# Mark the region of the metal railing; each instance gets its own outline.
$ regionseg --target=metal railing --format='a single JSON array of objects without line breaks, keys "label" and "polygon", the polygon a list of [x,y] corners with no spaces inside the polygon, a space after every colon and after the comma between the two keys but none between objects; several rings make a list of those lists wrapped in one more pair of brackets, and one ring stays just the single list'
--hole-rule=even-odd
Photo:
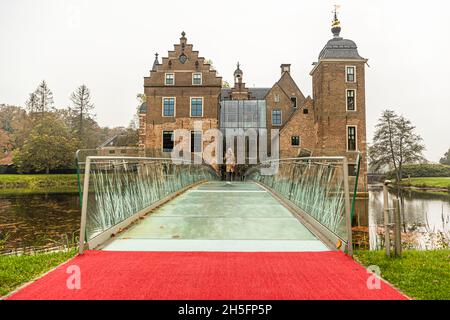
[{"label": "metal railing", "polygon": [[194,164],[185,160],[181,160],[175,163],[172,159],[144,157],[123,157],[89,156],[79,162],[79,176],[82,183],[80,196],[82,204],[79,249],[81,254],[87,244],[89,248],[94,248],[108,240],[112,235],[125,228],[133,222],[150,211],[153,207],[157,206],[190,187],[203,181],[219,179],[217,174],[210,166]]},{"label": "metal railing", "polygon": [[[326,243],[329,247],[333,246],[352,255],[352,225],[348,167],[347,157],[306,157],[304,158],[296,158],[272,160],[264,162],[249,169],[246,174],[246,180],[251,180],[259,183],[270,191],[295,212],[298,218],[320,239]],[[263,174],[262,168],[277,167],[273,174]],[[357,196],[355,191],[353,197]]]},{"label": "metal railing", "polygon": [[[125,228],[151,210],[196,184],[201,182],[220,179],[217,173],[211,166],[194,164],[184,160],[174,161],[170,158],[135,156],[109,156],[99,155],[99,150],[80,150],[77,154],[77,160],[81,205],[82,209],[79,248],[81,254],[86,245],[92,250],[105,242],[114,234]],[[348,162],[346,157],[307,157],[272,160],[251,167],[245,174],[245,179],[255,181],[270,191],[280,201],[292,210],[306,227],[331,248],[335,247],[346,251],[352,256],[352,233],[351,224],[356,194],[356,179],[352,206],[350,200]],[[272,174],[264,174],[264,168],[277,167]]]}]

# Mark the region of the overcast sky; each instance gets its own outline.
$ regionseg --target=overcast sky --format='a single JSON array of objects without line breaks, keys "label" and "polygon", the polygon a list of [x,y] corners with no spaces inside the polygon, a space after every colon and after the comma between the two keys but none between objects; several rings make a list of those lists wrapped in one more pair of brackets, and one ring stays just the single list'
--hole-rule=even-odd
[{"label": "overcast sky", "polygon": [[[181,31],[185,31],[189,42],[206,58],[211,59],[224,80],[231,82],[236,62],[240,61],[244,74],[244,80],[248,86],[271,86],[280,76],[280,63],[292,63],[292,75],[305,95],[311,95],[311,80],[309,73],[321,49],[331,37],[330,26],[334,1],[264,0],[253,1],[215,0],[196,1],[176,0],[167,1],[125,0],[0,0],[0,103],[24,105],[29,93],[35,89],[41,80],[45,79],[54,93],[56,107],[67,107],[71,92],[83,82],[91,89],[98,122],[104,126],[127,126],[137,106],[136,94],[143,91],[143,77],[148,75],[156,52],[164,56],[178,43]],[[436,162],[450,146],[450,0],[409,1],[339,0],[342,29],[341,36],[354,40],[358,45],[360,55],[369,59],[366,80],[368,140],[371,141],[374,127],[383,109],[391,108],[410,119],[427,145],[426,157]]]}]

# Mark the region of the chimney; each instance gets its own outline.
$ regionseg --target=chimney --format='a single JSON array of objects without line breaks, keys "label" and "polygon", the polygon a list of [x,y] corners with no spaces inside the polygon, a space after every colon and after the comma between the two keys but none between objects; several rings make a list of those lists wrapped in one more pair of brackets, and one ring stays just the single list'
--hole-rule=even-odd
[{"label": "chimney", "polygon": [[285,71],[286,72],[290,73],[290,68],[291,64],[281,64],[281,73],[282,75]]}]

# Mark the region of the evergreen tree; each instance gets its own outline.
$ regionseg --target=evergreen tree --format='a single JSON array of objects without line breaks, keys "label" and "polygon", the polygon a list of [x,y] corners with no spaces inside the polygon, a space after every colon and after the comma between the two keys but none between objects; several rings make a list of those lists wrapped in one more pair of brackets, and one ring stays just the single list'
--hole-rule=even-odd
[{"label": "evergreen tree", "polygon": [[43,117],[46,113],[54,110],[54,105],[53,94],[51,90],[49,88],[45,80],[43,80],[36,90],[34,94],[36,95],[37,103],[37,107],[36,112],[37,112]]},{"label": "evergreen tree", "polygon": [[95,106],[91,102],[91,98],[90,91],[87,86],[83,84],[77,88],[75,92],[73,92],[71,96],[71,100],[73,104],[73,108],[71,108],[72,114],[74,118],[76,124],[74,126],[75,130],[80,141],[84,140],[85,136],[84,134],[86,130],[84,128],[86,123],[89,118],[90,120],[92,116],[91,112]]},{"label": "evergreen tree", "polygon": [[449,149],[440,160],[440,163],[446,165],[450,165],[450,147]]},{"label": "evergreen tree", "polygon": [[29,98],[27,102],[26,101],[26,106],[29,113],[33,113],[37,112],[38,107],[38,103],[37,96],[35,92],[29,94]]},{"label": "evergreen tree", "polygon": [[35,91],[29,95],[29,98],[26,104],[28,112],[32,115],[39,115],[42,119],[48,111],[49,112],[54,111],[54,106],[53,93],[48,87],[48,86],[44,79],[39,85]]}]

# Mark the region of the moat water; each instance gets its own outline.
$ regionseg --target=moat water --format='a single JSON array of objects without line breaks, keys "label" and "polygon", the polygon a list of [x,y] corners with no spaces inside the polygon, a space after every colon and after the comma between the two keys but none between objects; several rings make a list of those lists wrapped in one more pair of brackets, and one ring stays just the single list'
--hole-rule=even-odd
[{"label": "moat water", "polygon": [[8,196],[0,195],[0,252],[23,251],[29,251],[35,249],[52,248],[74,243],[78,236],[80,221],[80,213],[79,196],[76,194],[28,194],[12,195]]},{"label": "moat water", "polygon": [[[23,195],[0,196],[0,253],[63,246],[77,241],[80,221],[80,208],[78,194],[27,194]],[[402,228],[402,235],[403,247],[421,249],[441,248],[448,246],[450,239],[450,194],[437,194],[418,192],[404,192],[404,212]],[[383,220],[383,199],[382,190],[370,188],[369,199],[358,199],[356,205],[356,215],[353,224],[368,233],[368,245],[371,249],[382,248]]]},{"label": "moat water", "polygon": [[[411,248],[423,250],[431,249],[446,248],[450,248],[450,193],[437,193],[423,192],[408,190],[403,190],[403,209],[401,230],[402,234],[402,244],[403,248]],[[379,249],[384,247],[384,225],[383,202],[383,194],[382,187],[369,187],[369,199],[358,199],[356,205],[356,210],[357,214],[354,220],[354,225],[361,226],[360,230],[367,230],[369,236],[368,247],[371,249]],[[393,201],[397,198],[395,191],[390,191],[389,195],[390,199],[390,206],[393,207]],[[393,222],[393,214],[391,211],[390,216],[390,222]]]}]

